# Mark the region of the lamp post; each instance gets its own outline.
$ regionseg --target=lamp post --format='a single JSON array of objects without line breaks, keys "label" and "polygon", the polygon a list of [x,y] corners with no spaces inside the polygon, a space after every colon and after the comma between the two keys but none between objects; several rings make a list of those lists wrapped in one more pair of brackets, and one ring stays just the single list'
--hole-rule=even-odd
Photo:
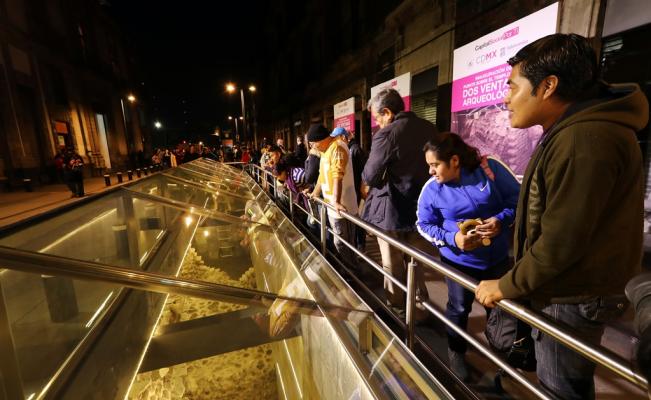
[{"label": "lamp post", "polygon": [[256,149],[258,148],[257,141],[257,116],[255,104],[255,100],[253,96],[256,93],[257,89],[254,85],[250,85],[249,88],[249,92],[251,93],[252,101],[252,105],[253,125],[254,147]]},{"label": "lamp post", "polygon": [[[157,120],[154,122],[154,126],[159,132],[163,127],[163,126],[161,122]],[[168,144],[167,141],[167,132],[165,132],[165,138],[164,145],[166,149]]]},{"label": "lamp post", "polygon": [[[132,140],[130,136],[127,122],[126,117],[124,102],[124,100],[121,96],[120,101],[122,114],[124,127],[125,131],[125,137],[127,141],[128,150],[129,149],[131,149],[133,145]],[[127,96],[127,100],[131,103],[133,103],[136,101],[136,97],[132,94],[130,92]]]},{"label": "lamp post", "polygon": [[[246,117],[246,111],[245,102],[244,89],[240,87],[240,95],[242,115],[243,116],[239,118],[242,120],[242,126],[243,132],[242,139],[246,142],[247,135],[248,123]],[[234,83],[226,83],[226,91],[231,94],[235,92],[237,89]],[[257,89],[254,85],[250,85],[248,89],[250,93],[255,93]]]},{"label": "lamp post", "polygon": [[[235,128],[235,132],[237,137],[239,134],[239,132],[237,120],[239,119],[235,118],[231,117],[233,116],[228,116],[229,121],[230,120],[234,120]],[[241,117],[240,118],[241,120]]]}]

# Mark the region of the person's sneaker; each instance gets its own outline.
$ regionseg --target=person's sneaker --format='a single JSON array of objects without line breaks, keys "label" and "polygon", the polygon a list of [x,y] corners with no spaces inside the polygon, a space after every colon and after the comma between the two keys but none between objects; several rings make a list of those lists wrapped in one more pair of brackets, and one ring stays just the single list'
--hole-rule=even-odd
[{"label": "person's sneaker", "polygon": [[468,380],[469,376],[467,365],[465,359],[465,354],[461,353],[448,349],[449,366],[453,373],[460,379],[464,382]]}]

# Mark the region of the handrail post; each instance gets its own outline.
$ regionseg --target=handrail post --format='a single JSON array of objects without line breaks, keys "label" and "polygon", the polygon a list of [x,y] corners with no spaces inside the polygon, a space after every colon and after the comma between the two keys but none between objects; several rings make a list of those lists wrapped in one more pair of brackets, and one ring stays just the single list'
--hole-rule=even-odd
[{"label": "handrail post", "polygon": [[293,192],[290,190],[288,190],[289,203],[289,207],[290,221],[294,222],[294,215],[293,196]]},{"label": "handrail post", "polygon": [[320,220],[321,224],[320,228],[321,238],[321,247],[322,253],[325,257],[327,249],[327,223],[326,216],[327,210],[325,206],[321,204],[320,209]]},{"label": "handrail post", "polygon": [[407,266],[407,282],[406,305],[406,328],[407,326],[406,344],[410,350],[413,350],[414,340],[414,327],[415,317],[414,319],[415,307],[416,288],[415,281],[415,270],[416,264],[412,256],[411,259]]}]

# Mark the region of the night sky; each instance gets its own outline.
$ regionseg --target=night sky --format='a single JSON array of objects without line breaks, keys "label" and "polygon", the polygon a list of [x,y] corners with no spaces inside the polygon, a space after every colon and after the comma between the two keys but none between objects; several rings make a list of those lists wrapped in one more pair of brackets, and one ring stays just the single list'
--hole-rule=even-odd
[{"label": "night sky", "polygon": [[151,117],[160,119],[171,138],[177,137],[192,140],[202,139],[214,131],[216,126],[228,128],[227,115],[241,115],[239,95],[228,95],[223,88],[226,82],[231,81],[245,85],[253,82],[259,87],[259,53],[261,21],[268,3],[251,1],[175,1],[165,2],[155,1],[109,0],[107,9],[121,27],[134,47],[140,69],[137,74],[145,84],[136,90],[140,96],[147,96]]}]

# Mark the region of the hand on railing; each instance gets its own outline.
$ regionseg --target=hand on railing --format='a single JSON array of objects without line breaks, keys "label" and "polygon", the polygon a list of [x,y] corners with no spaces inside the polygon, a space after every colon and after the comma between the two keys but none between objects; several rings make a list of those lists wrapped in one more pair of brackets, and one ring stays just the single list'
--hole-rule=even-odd
[{"label": "hand on railing", "polygon": [[487,281],[482,281],[478,284],[475,292],[476,298],[480,303],[486,307],[493,308],[496,306],[496,303],[504,298],[504,296],[500,289],[498,284],[499,280],[485,280]]},{"label": "hand on railing", "polygon": [[336,210],[339,215],[341,215],[341,212],[348,212],[347,208],[342,204],[338,202],[335,202],[333,205],[334,209]]}]

